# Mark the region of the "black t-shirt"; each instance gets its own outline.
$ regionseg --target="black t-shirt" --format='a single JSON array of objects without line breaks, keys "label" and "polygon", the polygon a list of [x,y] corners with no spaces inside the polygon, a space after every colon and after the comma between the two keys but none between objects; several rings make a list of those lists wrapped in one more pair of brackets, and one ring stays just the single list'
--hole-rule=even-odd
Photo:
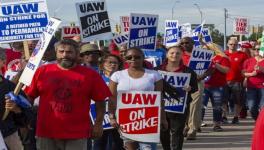
[{"label": "black t-shirt", "polygon": [[[5,111],[5,94],[6,94],[15,89],[15,84],[5,79],[1,76],[0,77],[0,129],[4,137],[8,136],[16,132],[18,127],[26,126],[29,121],[31,117],[31,109],[22,109],[22,113],[18,114],[16,114],[12,112],[10,112],[7,118],[3,121],[2,118]],[[22,94],[25,98],[25,94],[22,92],[19,93]]]}]

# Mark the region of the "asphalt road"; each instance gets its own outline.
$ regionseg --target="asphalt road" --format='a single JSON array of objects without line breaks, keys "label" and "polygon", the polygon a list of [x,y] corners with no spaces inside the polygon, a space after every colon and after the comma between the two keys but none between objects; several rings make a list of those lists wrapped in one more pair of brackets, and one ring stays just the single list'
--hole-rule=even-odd
[{"label": "asphalt road", "polygon": [[[212,128],[213,128],[212,119],[212,109],[210,108],[209,107],[207,111],[206,109],[205,121],[208,125],[206,127],[202,127],[202,132],[197,134],[197,139],[192,141],[186,140],[184,142],[183,150],[250,150],[251,141],[252,133],[254,126],[254,121],[250,118],[249,114],[246,119],[240,119],[240,123],[236,125],[231,124],[232,117],[228,115],[229,123],[230,124],[223,124],[222,127],[224,130],[221,132],[214,132]],[[163,149],[159,143],[159,149]]]}]

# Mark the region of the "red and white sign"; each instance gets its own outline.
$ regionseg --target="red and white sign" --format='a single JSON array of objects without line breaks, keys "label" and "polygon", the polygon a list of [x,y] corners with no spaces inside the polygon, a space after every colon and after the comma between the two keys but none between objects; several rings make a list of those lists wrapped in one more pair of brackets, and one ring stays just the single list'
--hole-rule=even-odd
[{"label": "red and white sign", "polygon": [[129,32],[129,16],[120,16],[121,31],[121,33],[124,33]]},{"label": "red and white sign", "polygon": [[62,39],[70,39],[74,37],[75,36],[80,36],[80,27],[78,26],[66,26],[62,27],[62,37],[61,35]]},{"label": "red and white sign", "polygon": [[244,35],[249,33],[249,27],[248,29],[249,25],[249,20],[246,18],[235,18],[234,25],[234,34],[237,35]]},{"label": "red and white sign", "polygon": [[160,92],[154,91],[123,91],[118,93],[117,102],[117,122],[119,123],[122,136],[132,140],[143,142],[151,142],[158,143],[160,140],[160,105],[161,101]]}]

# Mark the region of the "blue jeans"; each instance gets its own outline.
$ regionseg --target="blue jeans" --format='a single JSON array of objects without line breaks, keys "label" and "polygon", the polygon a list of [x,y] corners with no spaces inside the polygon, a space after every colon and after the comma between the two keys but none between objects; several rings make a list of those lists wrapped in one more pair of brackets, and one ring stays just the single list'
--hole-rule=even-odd
[{"label": "blue jeans", "polygon": [[249,110],[253,119],[256,120],[258,116],[259,112],[259,108],[260,110],[264,105],[264,89],[262,88],[263,89],[253,88],[248,88],[247,91],[247,99]]},{"label": "blue jeans", "polygon": [[207,107],[209,99],[210,97],[213,108],[213,121],[217,123],[221,122],[222,118],[222,103],[224,88],[222,87],[209,87],[211,88],[206,88],[204,89],[203,100],[203,105],[204,107],[202,109],[202,120],[203,120],[205,112],[205,107]]}]

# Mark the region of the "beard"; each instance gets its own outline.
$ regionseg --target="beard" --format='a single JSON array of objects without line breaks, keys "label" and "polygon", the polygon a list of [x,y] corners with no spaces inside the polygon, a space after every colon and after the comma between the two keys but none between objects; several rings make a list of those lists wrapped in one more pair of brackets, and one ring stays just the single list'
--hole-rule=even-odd
[{"label": "beard", "polygon": [[62,67],[67,69],[73,67],[74,66],[76,61],[72,59],[66,58],[59,58],[61,59],[57,59],[58,64]]}]

